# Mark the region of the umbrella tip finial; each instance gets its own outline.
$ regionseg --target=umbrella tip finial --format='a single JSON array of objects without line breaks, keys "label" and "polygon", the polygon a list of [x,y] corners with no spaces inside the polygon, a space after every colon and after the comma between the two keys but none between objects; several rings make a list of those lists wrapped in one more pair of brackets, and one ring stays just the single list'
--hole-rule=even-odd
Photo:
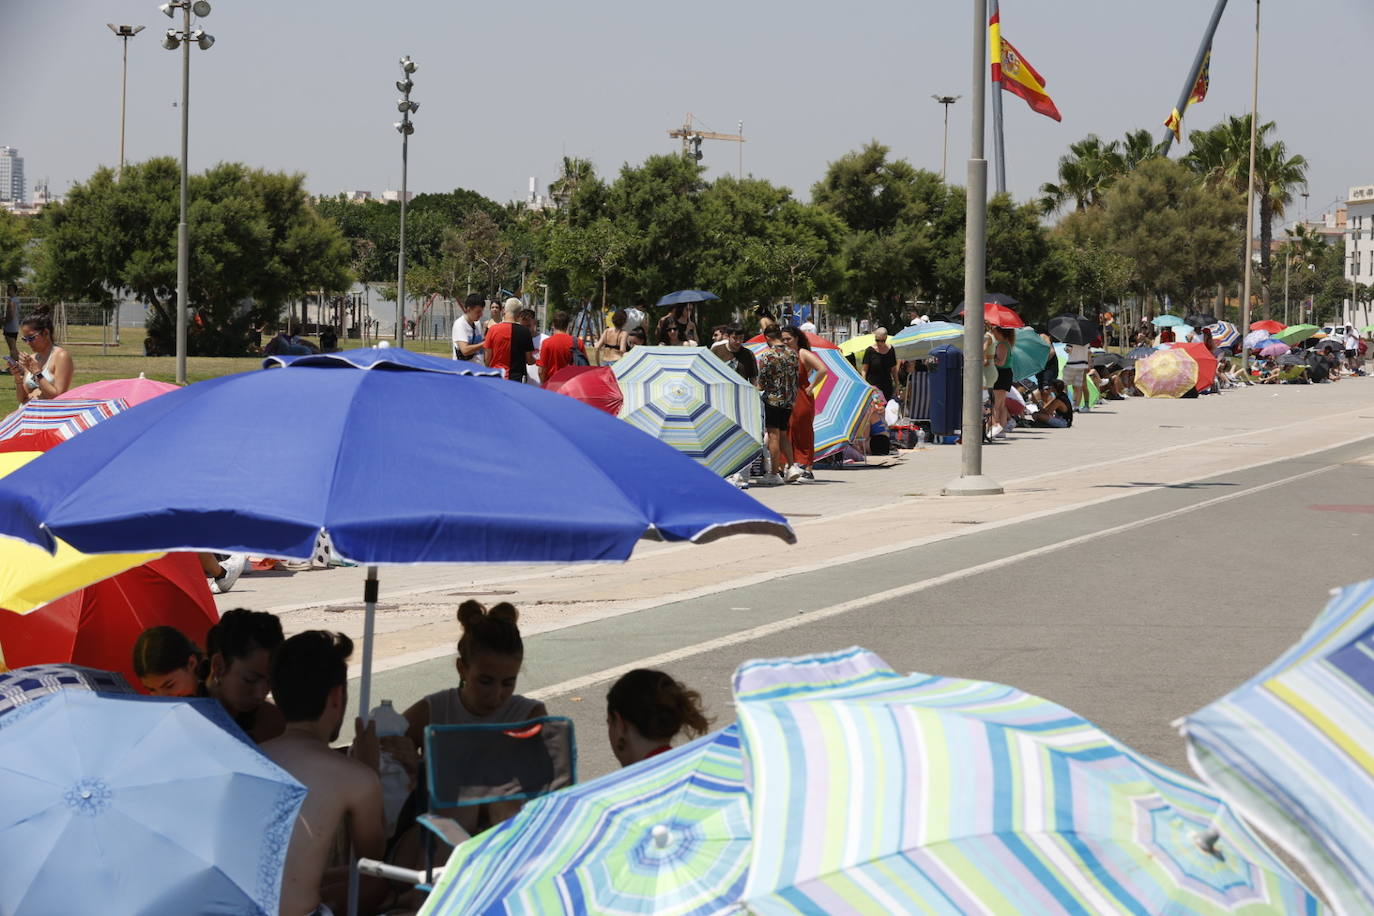
[{"label": "umbrella tip finial", "polygon": [[1219,860],[1225,860],[1217,845],[1220,838],[1219,830],[1212,828],[1206,831],[1195,832],[1192,837],[1197,846],[1205,853],[1214,857]]},{"label": "umbrella tip finial", "polygon": [[671,832],[667,826],[661,824],[653,827],[651,831],[651,836],[656,847],[660,849],[665,848],[669,843],[671,836]]}]

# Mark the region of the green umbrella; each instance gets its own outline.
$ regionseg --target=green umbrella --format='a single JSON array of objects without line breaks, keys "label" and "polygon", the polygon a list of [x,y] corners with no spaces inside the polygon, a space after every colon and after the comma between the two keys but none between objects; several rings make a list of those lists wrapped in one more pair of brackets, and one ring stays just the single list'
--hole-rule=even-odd
[{"label": "green umbrella", "polygon": [[1291,326],[1275,335],[1276,339],[1291,346],[1298,344],[1315,334],[1320,333],[1320,328],[1310,324],[1300,324]]},{"label": "green umbrella", "polygon": [[1022,327],[1015,330],[1015,341],[1009,361],[1013,374],[1013,379],[1020,380],[1034,376],[1044,368],[1047,362],[1051,348],[1033,329]]},{"label": "green umbrella", "polygon": [[1359,333],[1362,335],[1367,335],[1374,334],[1374,325],[1367,325],[1359,329]]}]

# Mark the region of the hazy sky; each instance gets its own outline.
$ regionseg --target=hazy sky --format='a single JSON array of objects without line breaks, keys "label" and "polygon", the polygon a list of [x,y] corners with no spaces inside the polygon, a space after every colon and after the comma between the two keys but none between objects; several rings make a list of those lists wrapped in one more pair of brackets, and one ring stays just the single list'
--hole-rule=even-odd
[{"label": "hazy sky", "polygon": [[[546,188],[563,154],[591,158],[603,175],[678,145],[665,134],[691,110],[708,129],[731,133],[744,121],[744,171],[787,185],[804,198],[829,161],[875,137],[915,164],[940,169],[942,114],[931,93],[963,94],[950,121],[950,176],[961,183],[969,147],[971,2],[696,0],[671,4],[604,0],[589,3],[320,0],[211,0],[215,9],[202,25],[218,39],[211,51],[192,50],[191,165],[196,171],[222,159],[306,173],[312,192],[399,187],[399,137],[393,128],[398,56],[409,53],[420,65],[413,96],[421,105],[410,150],[409,185],[416,192],[468,187],[500,200],[523,197],[531,175]],[[170,22],[148,0],[0,0],[0,144],[19,147],[31,186],[45,176],[56,194],[118,157],[120,54],[106,21],[148,26],[130,45],[127,158],[177,154],[180,60],[158,44]],[[1049,179],[1067,145],[1092,131],[1109,138],[1142,126],[1157,134],[1183,84],[1212,0],[1004,0],[1003,33],[1043,75],[1065,121],[1055,124],[1006,95],[1009,185],[1015,196],[1028,199]],[[1353,185],[1374,183],[1374,124],[1363,74],[1374,29],[1371,0],[1289,0],[1264,4],[1260,117],[1277,121],[1281,138],[1311,161],[1309,212],[1315,217]],[[1190,111],[1187,124],[1200,127],[1249,108],[1254,2],[1231,0],[1215,45],[1210,96]],[[712,174],[737,168],[736,144],[707,141],[704,153]]]}]

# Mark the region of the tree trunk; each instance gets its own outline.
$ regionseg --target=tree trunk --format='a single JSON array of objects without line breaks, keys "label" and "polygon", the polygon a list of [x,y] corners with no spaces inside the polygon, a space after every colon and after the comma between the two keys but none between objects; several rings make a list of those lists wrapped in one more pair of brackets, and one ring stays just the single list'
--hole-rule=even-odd
[{"label": "tree trunk", "polygon": [[1274,211],[1272,204],[1262,195],[1259,208],[1260,224],[1260,274],[1262,294],[1263,315],[1266,320],[1272,318],[1271,309],[1271,282],[1273,265],[1271,259],[1270,245],[1272,238]]}]

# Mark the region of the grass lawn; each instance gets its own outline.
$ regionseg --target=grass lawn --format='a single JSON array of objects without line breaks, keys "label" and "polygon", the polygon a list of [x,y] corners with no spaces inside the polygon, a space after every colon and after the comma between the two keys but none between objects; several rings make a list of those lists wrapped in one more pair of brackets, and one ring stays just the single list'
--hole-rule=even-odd
[{"label": "grass lawn", "polygon": [[[102,347],[102,327],[69,325],[66,340],[61,342],[71,354],[75,367],[73,387],[100,380],[137,377],[142,372],[147,378],[168,382],[175,382],[176,370],[175,357],[146,357],[142,355],[144,332],[139,328],[122,328],[120,346],[114,345],[111,333]],[[193,382],[259,368],[261,364],[261,357],[228,358],[224,357],[187,357],[187,381]],[[447,339],[407,341],[408,348],[421,352],[446,356],[451,355],[451,345]],[[0,417],[17,407],[18,401],[12,382],[6,379],[0,379]],[[361,345],[359,341],[339,341],[345,347]],[[28,351],[21,341],[20,351]]]}]

